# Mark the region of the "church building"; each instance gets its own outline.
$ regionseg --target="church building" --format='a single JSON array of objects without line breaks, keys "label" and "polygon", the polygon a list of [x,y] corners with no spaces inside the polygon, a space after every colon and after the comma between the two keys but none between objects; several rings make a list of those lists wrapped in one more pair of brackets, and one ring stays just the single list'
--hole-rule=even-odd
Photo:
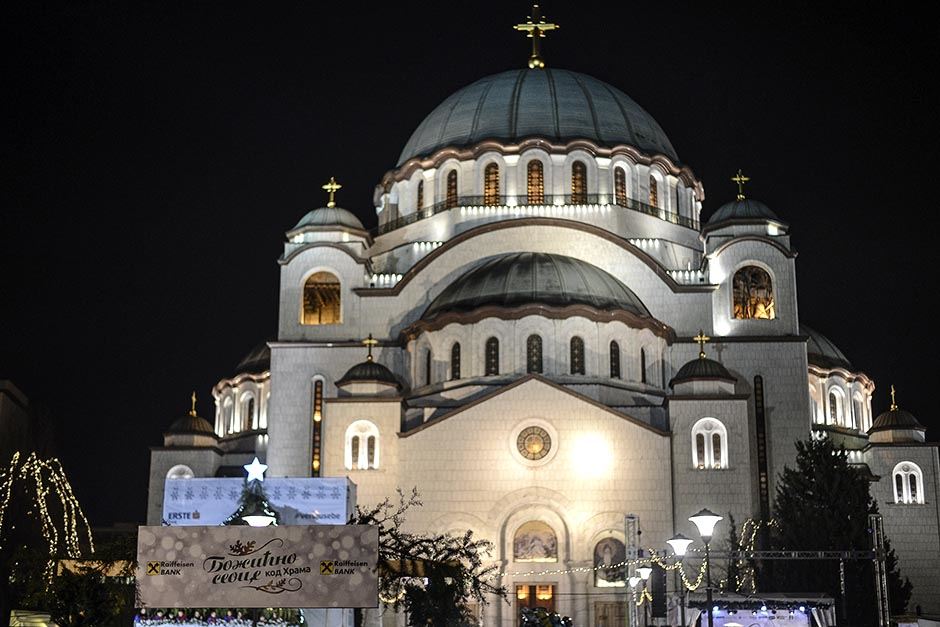
[{"label": "church building", "polygon": [[308,213],[286,231],[281,264],[278,336],[256,347],[212,389],[216,410],[212,421],[189,414],[170,424],[163,446],[152,448],[148,524],[160,524],[165,478],[227,476],[257,456],[269,466],[269,476],[349,476],[364,507],[416,486],[423,503],[407,521],[413,529],[474,534],[491,541],[513,604],[492,603],[479,611],[483,625],[516,625],[519,606],[549,606],[582,626],[621,622],[628,587],[602,567],[625,559],[625,516],[638,516],[641,547],[661,547],[676,533],[699,539],[688,517],[705,507],[725,517],[715,538],[727,538],[729,513],[739,522],[769,516],[780,472],[795,461],[794,441],[830,436],[872,477],[871,489],[903,572],[915,584],[910,606],[940,614],[940,469],[936,444],[926,443],[924,426],[892,400],[889,411],[873,416],[874,382],[822,335],[799,320],[795,259],[785,210],[748,197],[743,173],[734,177],[739,190],[703,221],[704,186],[652,116],[619,88],[580,72],[546,67],[538,55],[538,22],[530,66],[486,76],[457,91],[428,113],[374,189],[378,227],[367,230],[353,212],[339,206],[336,180],[325,185],[330,202]]}]

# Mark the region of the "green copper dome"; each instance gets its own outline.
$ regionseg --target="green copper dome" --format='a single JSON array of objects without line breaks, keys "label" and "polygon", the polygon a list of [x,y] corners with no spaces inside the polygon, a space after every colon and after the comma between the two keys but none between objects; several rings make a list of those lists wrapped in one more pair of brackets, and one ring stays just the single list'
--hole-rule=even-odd
[{"label": "green copper dome", "polygon": [[457,91],[433,110],[415,130],[401,154],[398,166],[415,157],[426,157],[444,147],[467,147],[489,139],[515,144],[524,138],[537,137],[561,143],[579,139],[590,140],[602,146],[629,145],[649,154],[662,154],[678,162],[677,154],[663,130],[649,114],[628,96],[613,86],[581,73],[557,69],[517,69],[486,77]]},{"label": "green copper dome", "polygon": [[576,305],[586,305],[599,310],[625,310],[641,317],[650,317],[650,313],[636,295],[625,285],[609,273],[584,261],[557,254],[523,252],[491,258],[454,281],[430,304],[423,317],[429,319],[446,312],[466,312],[489,306],[511,308],[534,304],[561,307]]}]

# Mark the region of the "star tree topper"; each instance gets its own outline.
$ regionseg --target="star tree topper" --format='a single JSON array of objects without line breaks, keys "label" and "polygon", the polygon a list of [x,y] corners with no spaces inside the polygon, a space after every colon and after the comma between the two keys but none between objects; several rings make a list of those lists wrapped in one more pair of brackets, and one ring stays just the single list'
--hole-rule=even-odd
[{"label": "star tree topper", "polygon": [[256,479],[260,481],[264,481],[264,473],[267,469],[269,467],[265,464],[260,463],[257,457],[255,457],[252,463],[244,465],[243,468],[247,471],[248,475],[247,479],[249,482]]}]

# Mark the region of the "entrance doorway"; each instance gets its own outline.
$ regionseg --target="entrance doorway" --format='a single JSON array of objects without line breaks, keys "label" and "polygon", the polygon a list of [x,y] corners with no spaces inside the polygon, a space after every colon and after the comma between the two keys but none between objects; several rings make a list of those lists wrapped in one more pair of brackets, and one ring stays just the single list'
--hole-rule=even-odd
[{"label": "entrance doorway", "polygon": [[595,602],[595,618],[594,623],[595,627],[620,627],[625,624],[625,612],[626,602]]},{"label": "entrance doorway", "polygon": [[550,613],[555,611],[555,590],[556,586],[553,584],[535,583],[531,584],[517,584],[515,588],[515,597],[517,609],[517,624],[521,624],[522,620],[522,612],[523,608],[544,608]]}]

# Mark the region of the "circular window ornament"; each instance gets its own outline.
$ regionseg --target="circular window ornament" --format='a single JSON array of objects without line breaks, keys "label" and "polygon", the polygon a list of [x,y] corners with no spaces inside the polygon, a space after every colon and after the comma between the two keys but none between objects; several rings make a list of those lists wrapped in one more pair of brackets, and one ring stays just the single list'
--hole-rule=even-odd
[{"label": "circular window ornament", "polygon": [[509,445],[517,460],[528,466],[539,466],[549,462],[554,456],[557,451],[557,443],[558,439],[557,432],[549,423],[538,419],[528,419],[516,425],[512,432]]}]

